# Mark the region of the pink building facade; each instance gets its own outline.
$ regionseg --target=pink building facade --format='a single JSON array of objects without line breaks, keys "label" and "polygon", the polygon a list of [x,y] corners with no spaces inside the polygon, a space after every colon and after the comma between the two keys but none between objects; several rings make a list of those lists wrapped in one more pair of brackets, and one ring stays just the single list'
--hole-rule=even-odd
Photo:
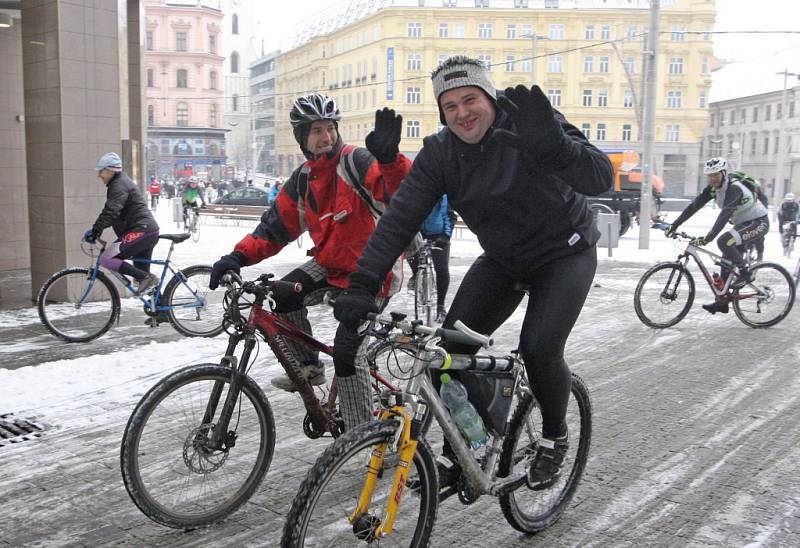
[{"label": "pink building facade", "polygon": [[215,180],[225,177],[226,152],[225,147],[225,130],[222,126],[223,97],[222,78],[224,58],[221,54],[222,24],[223,15],[218,0],[146,0],[145,5],[144,87],[146,96],[147,144],[145,152],[147,175],[170,179],[193,176],[203,180]]}]

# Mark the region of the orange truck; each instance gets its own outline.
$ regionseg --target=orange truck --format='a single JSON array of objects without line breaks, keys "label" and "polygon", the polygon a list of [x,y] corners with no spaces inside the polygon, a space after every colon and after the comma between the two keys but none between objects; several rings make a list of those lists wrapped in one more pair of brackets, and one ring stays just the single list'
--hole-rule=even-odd
[{"label": "orange truck", "polygon": [[[610,158],[613,169],[613,186],[607,191],[597,196],[586,196],[593,210],[605,213],[618,213],[620,217],[620,235],[624,234],[639,218],[641,187],[643,176],[640,156],[636,151],[625,149],[601,149]],[[652,178],[652,189],[653,199],[651,205],[651,217],[656,220],[659,214],[664,182],[662,178],[654,174]]]}]

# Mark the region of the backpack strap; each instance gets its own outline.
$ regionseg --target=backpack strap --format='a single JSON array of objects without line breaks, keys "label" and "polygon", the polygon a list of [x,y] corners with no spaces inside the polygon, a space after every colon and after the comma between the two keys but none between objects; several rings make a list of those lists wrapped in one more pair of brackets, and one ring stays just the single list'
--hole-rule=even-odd
[{"label": "backpack strap", "polygon": [[378,220],[385,210],[385,205],[376,201],[369,190],[362,183],[355,162],[355,156],[354,152],[356,148],[354,145],[348,145],[343,148],[337,167],[337,175],[352,189],[359,194],[362,199],[367,205],[373,217]]},{"label": "backpack strap", "polygon": [[308,176],[310,169],[305,163],[301,168],[298,174],[298,180],[297,187],[298,191],[297,204],[299,225],[302,233],[306,231],[307,227],[305,209],[305,199],[308,194]]}]

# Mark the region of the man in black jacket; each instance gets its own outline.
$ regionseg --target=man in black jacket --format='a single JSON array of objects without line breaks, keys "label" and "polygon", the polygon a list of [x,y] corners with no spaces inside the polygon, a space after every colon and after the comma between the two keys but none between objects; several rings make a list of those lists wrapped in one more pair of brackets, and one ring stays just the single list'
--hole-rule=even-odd
[{"label": "man in black jacket", "polygon": [[[520,350],[543,415],[543,437],[528,472],[528,484],[535,489],[549,489],[558,478],[569,443],[565,416],[571,388],[571,373],[563,357],[565,344],[592,284],[597,262],[595,245],[600,235],[583,194],[596,195],[610,188],[613,170],[608,158],[558,112],[554,110],[538,86],[509,88],[498,95],[483,64],[477,60],[458,55],[445,60],[431,75],[442,122],[447,127],[424,139],[423,147],[367,245],[348,286],[335,303],[335,317],[353,330],[370,311],[376,311],[374,297],[383,277],[441,196],[446,193],[451,205],[477,237],[484,251],[466,273],[442,326],[450,329],[457,319],[480,333],[492,333],[512,314],[524,296],[518,284],[529,286],[530,296],[520,336]],[[448,446],[439,460],[440,486],[453,484],[461,473]],[[475,352],[478,348],[448,345],[449,352]]]},{"label": "man in black jacket", "polygon": [[[148,207],[146,200],[137,186],[122,170],[121,160],[116,153],[108,152],[98,162],[96,168],[98,176],[107,187],[107,199],[104,207],[92,227],[85,232],[84,237],[86,241],[92,242],[100,236],[105,228],[111,226],[118,239],[107,246],[100,258],[101,265],[109,269],[134,278],[138,284],[137,294],[141,295],[160,281],[156,275],[150,273],[150,260],[159,236],[159,227]],[[124,261],[132,258],[136,266]]]}]

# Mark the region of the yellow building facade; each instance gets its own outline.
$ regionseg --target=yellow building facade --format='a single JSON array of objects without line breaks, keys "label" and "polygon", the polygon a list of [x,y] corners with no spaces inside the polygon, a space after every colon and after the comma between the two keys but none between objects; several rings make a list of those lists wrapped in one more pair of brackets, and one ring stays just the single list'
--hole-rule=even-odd
[{"label": "yellow building facade", "polygon": [[[365,0],[352,0],[341,5],[337,21],[316,31],[312,26],[297,46],[280,54],[277,60],[277,107],[276,150],[282,175],[287,175],[303,161],[288,122],[288,113],[295,96],[317,90],[335,97],[344,115],[339,129],[345,142],[361,146],[373,123],[374,111],[387,105],[404,116],[401,151],[413,158],[421,147],[423,137],[440,129],[439,115],[429,76],[442,59],[461,53],[485,61],[497,88],[537,82],[557,108],[601,148],[639,148],[638,101],[642,93],[642,54],[650,16],[648,2],[621,0],[530,0],[444,0],[375,2],[388,5],[370,10]],[[656,170],[667,181],[666,196],[680,196],[694,193],[700,160],[699,147],[708,118],[707,98],[711,84],[712,48],[711,32],[715,16],[715,3],[707,0],[662,0],[657,66]]]}]

